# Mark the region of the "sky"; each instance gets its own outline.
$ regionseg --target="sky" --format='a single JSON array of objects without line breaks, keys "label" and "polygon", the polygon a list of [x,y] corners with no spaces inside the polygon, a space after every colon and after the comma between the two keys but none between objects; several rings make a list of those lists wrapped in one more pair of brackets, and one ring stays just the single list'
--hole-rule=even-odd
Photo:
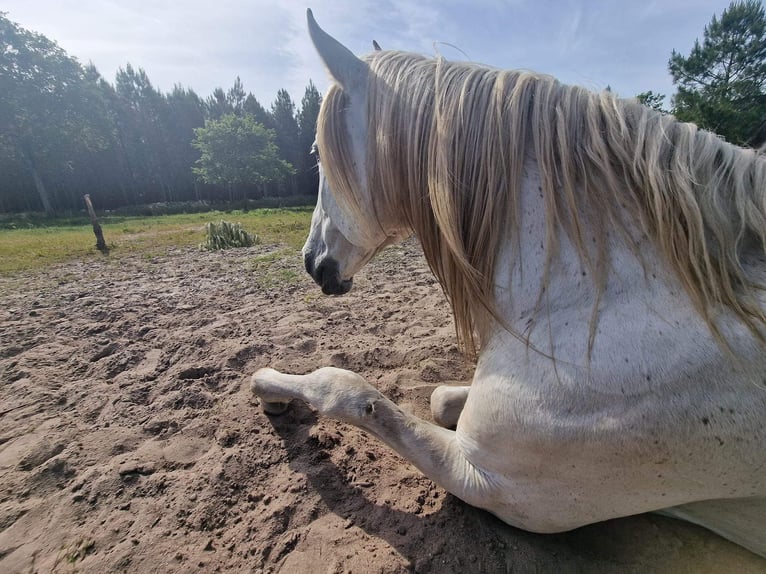
[{"label": "sky", "polygon": [[308,37],[305,12],[310,6],[321,27],[359,55],[371,51],[373,38],[385,49],[407,50],[433,56],[438,53],[451,60],[469,60],[501,68],[528,69],[553,75],[563,82],[600,90],[610,86],[618,95],[629,98],[648,89],[671,96],[675,91],[666,66],[673,49],[686,56],[714,14],[719,14],[730,4],[729,0],[365,0],[297,1],[235,0],[4,0],[0,8],[10,20],[53,40],[82,63],[93,62],[105,78],[113,83],[118,68],[128,63],[145,69],[152,83],[163,91],[170,91],[176,83],[192,89],[205,98],[217,87],[228,89],[239,75],[245,87],[268,109],[280,88],[285,88],[298,105],[310,78],[323,93],[330,81]]}]

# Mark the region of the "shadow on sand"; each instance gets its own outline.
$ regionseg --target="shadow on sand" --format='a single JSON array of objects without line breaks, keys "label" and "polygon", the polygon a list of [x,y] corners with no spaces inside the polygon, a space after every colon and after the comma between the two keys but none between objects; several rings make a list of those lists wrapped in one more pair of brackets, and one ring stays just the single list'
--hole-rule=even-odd
[{"label": "shadow on sand", "polygon": [[616,573],[634,573],[765,572],[766,563],[751,553],[699,527],[669,518],[649,514],[608,521],[561,534],[541,535],[526,532],[507,525],[489,513],[470,506],[451,495],[442,498],[440,510],[430,514],[419,514],[399,510],[367,498],[368,491],[350,485],[347,476],[310,438],[309,430],[317,421],[317,415],[301,402],[293,402],[285,414],[269,418],[275,431],[280,436],[287,451],[291,469],[306,476],[310,486],[320,497],[327,510],[363,529],[369,536],[386,542],[409,561],[409,567],[418,572],[460,573],[469,572],[493,573],[497,572]]}]

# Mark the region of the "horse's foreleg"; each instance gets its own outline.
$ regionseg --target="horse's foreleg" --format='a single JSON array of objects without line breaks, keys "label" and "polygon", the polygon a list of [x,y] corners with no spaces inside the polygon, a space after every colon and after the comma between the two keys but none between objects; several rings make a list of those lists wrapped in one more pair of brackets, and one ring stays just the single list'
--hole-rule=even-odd
[{"label": "horse's foreleg", "polygon": [[421,470],[427,476],[455,495],[471,504],[482,505],[493,485],[490,477],[472,465],[465,457],[457,441],[455,432],[427,422],[403,411],[355,373],[340,369],[327,367],[306,375],[287,375],[272,369],[261,369],[252,376],[251,389],[265,405],[285,404],[294,399],[299,399],[309,404],[321,414],[353,424],[369,432],[391,447]]},{"label": "horse's foreleg", "polygon": [[371,408],[374,402],[384,397],[361,377],[352,372],[331,367],[326,367],[305,375],[295,375],[285,374],[270,368],[261,368],[252,377],[250,387],[252,392],[259,397],[263,410],[268,414],[279,414],[286,409],[291,400],[298,399],[310,405],[323,415],[354,423]]},{"label": "horse's foreleg", "polygon": [[446,428],[454,428],[457,424],[459,418],[468,397],[470,386],[454,386],[440,385],[432,392],[430,400],[430,406],[433,419],[439,425]]}]

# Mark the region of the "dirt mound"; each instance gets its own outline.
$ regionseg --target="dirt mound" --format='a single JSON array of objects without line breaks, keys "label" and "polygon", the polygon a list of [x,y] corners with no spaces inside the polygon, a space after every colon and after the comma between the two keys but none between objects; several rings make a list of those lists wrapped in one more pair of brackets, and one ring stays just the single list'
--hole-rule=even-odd
[{"label": "dirt mound", "polygon": [[249,374],[262,365],[300,374],[328,364],[356,370],[392,399],[421,416],[428,417],[427,399],[436,384],[469,381],[473,368],[458,355],[448,308],[415,243],[385,250],[357,279],[355,290],[343,298],[324,298],[308,277],[294,277],[301,264],[296,254],[264,264],[277,249],[262,246],[216,253],[180,250],[161,258],[94,259],[0,281],[0,572],[409,572],[764,572],[763,560],[697,527],[656,516],[641,516],[600,524],[562,535],[540,536],[516,530],[452,497],[375,439],[350,426],[318,418],[302,404],[271,420],[262,413],[246,387]]}]

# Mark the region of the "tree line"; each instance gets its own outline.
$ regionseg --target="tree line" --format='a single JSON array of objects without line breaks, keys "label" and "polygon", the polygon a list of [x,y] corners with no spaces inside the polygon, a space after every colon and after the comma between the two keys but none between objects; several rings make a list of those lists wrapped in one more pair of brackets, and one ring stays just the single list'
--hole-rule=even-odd
[{"label": "tree line", "polygon": [[218,88],[205,99],[179,84],[166,94],[155,88],[144,70],[128,65],[118,70],[113,84],[104,79],[93,64],[82,65],[46,36],[22,28],[0,13],[0,206],[0,212],[44,211],[49,215],[82,208],[82,196],[89,193],[100,209],[111,209],[127,205],[190,201],[231,202],[265,197],[316,194],[318,179],[315,163],[309,153],[322,96],[310,81],[298,109],[286,90],[280,90],[268,111],[237,79],[229,90]]},{"label": "tree line", "polygon": [[[0,212],[80,210],[84,193],[89,193],[101,209],[158,202],[188,201],[231,202],[271,196],[314,195],[318,184],[314,161],[309,154],[322,97],[310,81],[298,109],[285,89],[280,91],[267,111],[237,78],[229,90],[218,88],[204,100],[192,90],[176,85],[170,93],[162,93],[152,85],[145,72],[128,64],[117,72],[114,84],[107,82],[92,64],[83,66],[47,37],[24,29],[0,15]],[[759,147],[766,143],[766,18],[761,0],[736,0],[719,16],[714,16],[687,56],[673,50],[667,65],[677,90],[665,110],[666,95],[648,91],[636,96],[643,104],[714,132],[734,144]]]}]

